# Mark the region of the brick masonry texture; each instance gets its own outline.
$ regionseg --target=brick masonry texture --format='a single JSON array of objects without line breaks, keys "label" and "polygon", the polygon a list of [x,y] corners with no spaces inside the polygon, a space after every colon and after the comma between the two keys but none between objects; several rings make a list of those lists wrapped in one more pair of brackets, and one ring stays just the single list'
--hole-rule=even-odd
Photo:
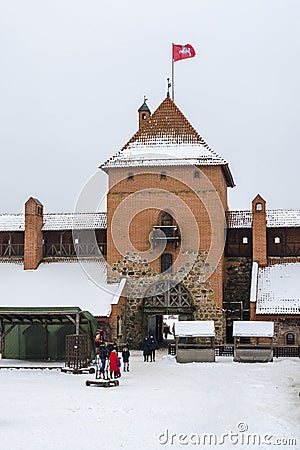
[{"label": "brick masonry texture", "polygon": [[43,239],[42,235],[43,219],[43,206],[36,199],[30,198],[25,205],[25,223],[24,246],[24,270],[33,270],[37,268],[43,257],[42,241]]}]

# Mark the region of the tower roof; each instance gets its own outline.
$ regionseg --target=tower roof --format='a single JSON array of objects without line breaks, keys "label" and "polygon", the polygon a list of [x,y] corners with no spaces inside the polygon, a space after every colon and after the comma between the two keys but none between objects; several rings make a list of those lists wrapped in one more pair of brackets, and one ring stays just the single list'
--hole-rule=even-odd
[{"label": "tower roof", "polygon": [[144,102],[140,108],[139,107],[138,112],[144,112],[144,111],[146,112],[150,112],[150,110],[147,104],[146,105],[146,100],[144,100]]},{"label": "tower roof", "polygon": [[222,167],[228,186],[233,187],[234,181],[227,162],[220,156],[211,149],[205,141],[192,126],[171,98],[167,97],[150,117],[142,128],[140,128],[124,146],[121,150],[99,167],[105,171],[111,168],[124,167],[178,166],[193,165],[199,166],[218,165]]}]

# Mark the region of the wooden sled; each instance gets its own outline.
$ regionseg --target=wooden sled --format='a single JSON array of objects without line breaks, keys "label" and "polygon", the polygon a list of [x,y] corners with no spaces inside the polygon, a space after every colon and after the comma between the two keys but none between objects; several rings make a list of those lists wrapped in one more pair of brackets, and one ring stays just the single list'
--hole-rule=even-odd
[{"label": "wooden sled", "polygon": [[91,386],[108,387],[112,387],[119,386],[119,380],[105,379],[98,380],[100,379],[96,380],[86,380],[86,386]]},{"label": "wooden sled", "polygon": [[65,373],[80,374],[90,373],[91,374],[95,373],[95,369],[94,367],[84,368],[79,369],[67,367],[62,367],[61,370],[61,372]]}]

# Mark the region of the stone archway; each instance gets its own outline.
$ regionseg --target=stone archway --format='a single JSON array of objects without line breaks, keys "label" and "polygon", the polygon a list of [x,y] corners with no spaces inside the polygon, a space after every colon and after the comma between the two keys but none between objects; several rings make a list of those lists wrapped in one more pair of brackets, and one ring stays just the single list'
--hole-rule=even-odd
[{"label": "stone archway", "polygon": [[159,342],[162,340],[162,316],[168,314],[175,314],[181,316],[185,319],[191,319],[194,310],[192,298],[188,291],[181,283],[177,283],[169,279],[164,279],[155,283],[149,287],[144,296],[143,314],[144,320],[144,328],[149,334],[153,334]]}]

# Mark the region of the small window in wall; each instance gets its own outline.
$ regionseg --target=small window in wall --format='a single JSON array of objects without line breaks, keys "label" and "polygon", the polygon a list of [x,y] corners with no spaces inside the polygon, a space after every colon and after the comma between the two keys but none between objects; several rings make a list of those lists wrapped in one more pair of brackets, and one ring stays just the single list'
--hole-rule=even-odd
[{"label": "small window in wall", "polygon": [[166,172],[162,171],[164,172],[161,172],[160,179],[162,180],[166,180],[167,176]]},{"label": "small window in wall", "polygon": [[147,116],[146,113],[143,113],[142,116],[142,120],[146,120]]},{"label": "small window in wall", "polygon": [[248,242],[248,237],[243,237],[242,240],[243,245],[244,244],[248,244],[249,240]]},{"label": "small window in wall", "polygon": [[161,225],[164,226],[172,226],[173,224],[173,219],[171,215],[169,213],[165,212],[164,212],[161,217]]},{"label": "small window in wall", "polygon": [[166,253],[161,255],[161,273],[168,272],[172,272],[172,267],[173,259],[172,254],[168,254]]},{"label": "small window in wall", "polygon": [[293,333],[287,333],[286,338],[286,345],[295,345],[295,334]]},{"label": "small window in wall", "polygon": [[262,211],[262,203],[256,203],[256,211]]},{"label": "small window in wall", "polygon": [[274,238],[274,243],[276,244],[280,244],[281,242],[281,238],[277,236],[277,237]]},{"label": "small window in wall", "polygon": [[79,238],[75,238],[74,241],[75,244],[79,244]]},{"label": "small window in wall", "polygon": [[37,213],[38,215],[42,215],[43,211],[43,208],[40,206],[38,206],[37,209]]},{"label": "small window in wall", "polygon": [[133,181],[134,177],[133,173],[128,173],[127,178],[128,181]]},{"label": "small window in wall", "polygon": [[195,179],[199,179],[200,177],[200,172],[198,171],[194,171],[194,177]]}]

